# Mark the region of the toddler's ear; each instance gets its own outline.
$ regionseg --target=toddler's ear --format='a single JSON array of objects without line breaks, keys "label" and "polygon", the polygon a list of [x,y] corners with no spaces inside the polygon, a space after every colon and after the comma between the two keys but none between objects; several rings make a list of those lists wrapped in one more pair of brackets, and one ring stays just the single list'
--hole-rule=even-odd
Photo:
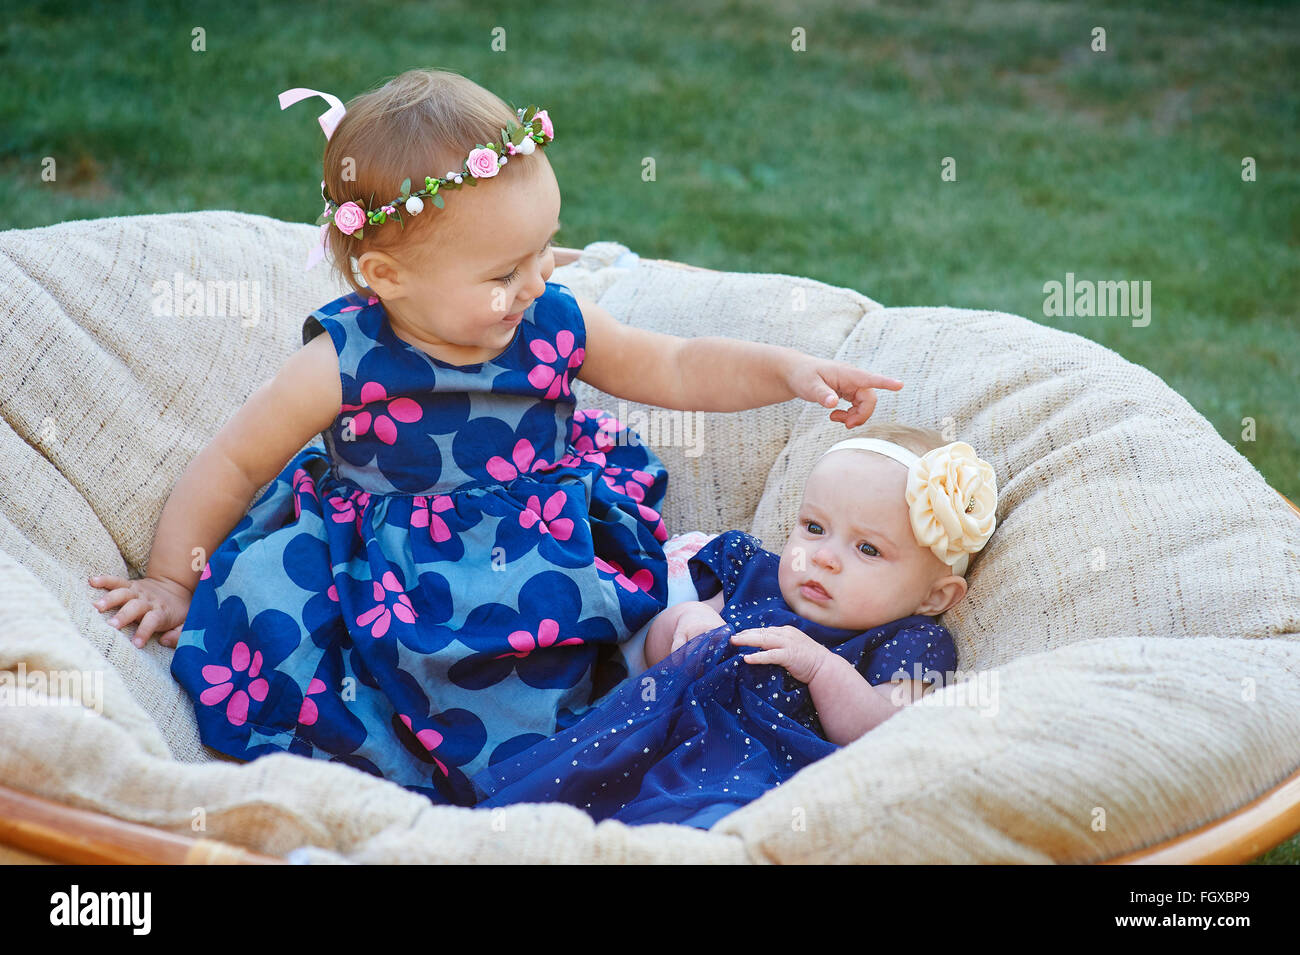
[{"label": "toddler's ear", "polygon": [[357,259],[357,266],[367,285],[382,299],[393,300],[405,297],[408,291],[404,286],[403,279],[406,273],[392,256],[386,253],[372,250],[364,253]]}]

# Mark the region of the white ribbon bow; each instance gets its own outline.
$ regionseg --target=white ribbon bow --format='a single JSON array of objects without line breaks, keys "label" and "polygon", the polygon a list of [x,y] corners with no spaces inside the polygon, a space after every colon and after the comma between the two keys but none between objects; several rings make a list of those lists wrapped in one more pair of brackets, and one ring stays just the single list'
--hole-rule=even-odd
[{"label": "white ribbon bow", "polygon": [[[318,121],[328,141],[345,113],[345,106],[339,98],[331,94],[306,88],[294,88],[277,94],[281,110],[302,100],[318,95],[329,104],[330,108],[318,117]],[[326,251],[326,238],[330,224],[326,223],[321,226],[319,243],[309,252],[304,271],[312,269],[324,256]],[[324,211],[328,211],[327,204]]]}]

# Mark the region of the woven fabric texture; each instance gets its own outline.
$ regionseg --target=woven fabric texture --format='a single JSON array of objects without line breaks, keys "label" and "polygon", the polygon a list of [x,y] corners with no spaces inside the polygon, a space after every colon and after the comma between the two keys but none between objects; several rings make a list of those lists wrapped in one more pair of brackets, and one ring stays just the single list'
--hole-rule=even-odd
[{"label": "woven fabric texture", "polygon": [[[80,808],[307,862],[1095,862],[1163,840],[1236,810],[1300,765],[1300,520],[1202,416],[1155,376],[1085,339],[1011,315],[946,308],[884,308],[864,295],[795,276],[709,272],[631,256],[616,242],[594,243],[552,276],[626,323],[681,336],[722,335],[789,346],[903,379],[903,392],[881,392],[875,418],[930,427],[969,443],[996,468],[1000,491],[997,532],[971,565],[969,597],[941,619],[957,640],[961,678],[713,827],[595,825],[581,810],[556,804],[481,811],[434,805],[396,785],[342,765],[279,754],[241,765],[200,745],[190,702],[168,674],[171,652],[154,642],[138,651],[91,606],[90,573],[142,573],[167,495],[193,457],[238,405],[298,346],[304,314],[344,291],[325,265],[302,271],[316,228],[230,211],[91,220],[0,233],[0,369],[0,670],[12,695],[21,674],[30,690],[0,706],[0,777],[6,784]],[[730,413],[681,413],[623,402],[578,382],[578,407],[604,407],[642,429],[671,471],[664,518],[670,534],[748,529],[779,552],[814,456],[847,432],[806,401]],[[186,313],[192,296],[203,296],[202,317]],[[234,304],[214,315],[214,295]]]}]

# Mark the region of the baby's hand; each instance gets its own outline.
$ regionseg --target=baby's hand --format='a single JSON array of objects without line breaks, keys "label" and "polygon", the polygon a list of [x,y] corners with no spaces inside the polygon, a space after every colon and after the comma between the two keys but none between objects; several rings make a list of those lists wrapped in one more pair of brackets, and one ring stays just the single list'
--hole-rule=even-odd
[{"label": "baby's hand", "polygon": [[695,602],[679,615],[673,637],[670,653],[700,634],[725,625],[725,620],[713,608],[702,602]]},{"label": "baby's hand", "polygon": [[123,605],[109,622],[111,626],[121,628],[135,619],[140,619],[133,641],[137,647],[143,647],[151,635],[161,631],[160,644],[174,648],[182,631],[193,593],[171,580],[146,577],[137,579],[129,579],[108,575],[98,575],[88,578],[91,585],[102,589],[117,588],[95,601],[96,608],[105,611]]},{"label": "baby's hand", "polygon": [[846,363],[806,356],[798,362],[788,372],[788,384],[795,395],[828,407],[833,407],[841,396],[851,403],[851,408],[833,410],[829,416],[831,420],[840,421],[849,429],[865,423],[874,411],[876,403],[876,387],[898,391],[904,386],[901,381],[860,369]]},{"label": "baby's hand", "polygon": [[772,663],[783,667],[798,681],[809,684],[829,655],[830,650],[793,626],[751,628],[731,636],[732,644],[764,648],[759,652],[743,656],[747,663]]}]

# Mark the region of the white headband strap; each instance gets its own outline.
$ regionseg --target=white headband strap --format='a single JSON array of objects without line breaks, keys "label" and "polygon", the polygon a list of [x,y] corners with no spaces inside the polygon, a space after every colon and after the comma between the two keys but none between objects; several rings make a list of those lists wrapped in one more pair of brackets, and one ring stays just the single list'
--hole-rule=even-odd
[{"label": "white headband strap", "polygon": [[822,456],[837,450],[848,448],[854,448],[877,452],[897,461],[909,469],[920,461],[920,457],[910,450],[895,443],[883,439],[858,437],[841,440],[825,451]]}]

